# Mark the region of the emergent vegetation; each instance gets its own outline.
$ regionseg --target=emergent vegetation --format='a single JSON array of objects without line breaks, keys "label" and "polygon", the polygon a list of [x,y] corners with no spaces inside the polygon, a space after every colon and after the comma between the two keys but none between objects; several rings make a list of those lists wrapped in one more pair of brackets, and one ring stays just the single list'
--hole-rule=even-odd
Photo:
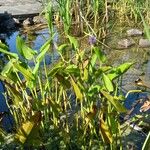
[{"label": "emergent vegetation", "polygon": [[[45,9],[42,13],[47,20],[50,36],[49,40],[42,46],[38,52],[27,46],[20,36],[17,37],[16,42],[18,54],[9,52],[9,48],[4,44],[0,42],[0,52],[8,58],[8,61],[1,72],[0,76],[0,80],[4,83],[6,90],[4,94],[9,111],[13,119],[13,123],[9,130],[9,133],[0,127],[0,148],[5,149],[10,149],[14,148],[23,149],[85,149],[109,149],[114,150],[119,149],[123,149],[122,133],[125,131],[121,129],[121,116],[128,111],[123,105],[125,98],[122,93],[120,86],[122,77],[127,70],[135,63],[133,62],[127,62],[118,66],[108,66],[106,57],[102,49],[105,45],[101,40],[105,38],[113,26],[112,22],[112,18],[116,21],[123,23],[121,19],[128,21],[132,19],[135,23],[140,23],[142,15],[142,20],[146,19],[149,14],[148,1],[144,1],[126,0],[118,1],[96,0],[92,1],[88,0],[78,1],[80,0],[57,0],[54,7],[52,2],[43,2]],[[45,60],[48,50],[52,53],[54,46],[60,57],[57,61],[50,65],[46,65]],[[55,35],[54,23],[59,28],[63,28],[64,43],[58,44],[52,42]],[[89,37],[89,41],[87,48],[82,49],[76,37],[82,35]],[[142,149],[148,147],[149,135]]]}]

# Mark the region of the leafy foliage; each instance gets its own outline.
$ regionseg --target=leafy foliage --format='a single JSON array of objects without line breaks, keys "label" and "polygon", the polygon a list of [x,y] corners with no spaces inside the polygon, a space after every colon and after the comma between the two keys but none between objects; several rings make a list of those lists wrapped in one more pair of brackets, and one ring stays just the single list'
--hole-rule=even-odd
[{"label": "leafy foliage", "polygon": [[[107,121],[108,119],[113,118],[109,112],[118,114],[126,111],[118,97],[116,101],[116,89],[117,87],[114,79],[118,78],[124,74],[132,65],[131,63],[126,63],[114,68],[109,66],[105,66],[106,58],[99,47],[91,47],[91,54],[87,59],[84,51],[82,52],[79,51],[77,41],[74,37],[68,36],[69,42],[57,47],[60,55],[61,56],[59,62],[49,68],[45,66],[40,68],[41,62],[46,60],[44,58],[49,49],[50,49],[51,39],[46,42],[41,48],[39,54],[35,53],[31,49],[27,48],[27,54],[22,47],[27,47],[24,42],[19,36],[17,39],[17,46],[21,56],[10,52],[8,53],[3,50],[1,52],[5,53],[9,58],[10,59],[2,71],[0,78],[5,84],[7,91],[7,98],[14,102],[9,105],[15,122],[13,127],[16,131],[14,134],[14,142],[19,142],[21,146],[41,146],[46,143],[57,145],[60,149],[62,142],[65,147],[76,145],[78,147],[92,147],[92,140],[102,141],[97,145],[101,145],[102,142],[107,143],[107,147],[115,144],[114,136],[118,133],[119,128],[116,134],[113,126],[112,121]],[[75,51],[76,61],[71,61],[73,60],[66,61],[63,51],[67,51],[68,46],[73,48]],[[36,60],[32,70],[27,61],[30,57],[30,60]],[[15,73],[15,82],[10,75]],[[115,119],[119,125],[118,116],[115,116]],[[86,139],[88,139],[91,144],[87,144]],[[53,136],[57,139],[52,139]],[[10,56],[17,56],[15,57],[9,57]],[[21,57],[24,57],[23,61]],[[115,140],[119,141],[119,138]]]}]

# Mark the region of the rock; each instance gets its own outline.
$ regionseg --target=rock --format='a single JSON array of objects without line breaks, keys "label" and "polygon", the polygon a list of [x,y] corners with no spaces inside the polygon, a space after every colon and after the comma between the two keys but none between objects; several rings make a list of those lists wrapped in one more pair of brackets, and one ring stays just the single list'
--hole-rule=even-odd
[{"label": "rock", "polygon": [[139,42],[139,46],[143,48],[145,48],[150,47],[150,40],[148,39],[140,39]]},{"label": "rock", "polygon": [[29,26],[34,24],[33,19],[32,18],[28,18],[23,21],[23,26]]},{"label": "rock", "polygon": [[131,30],[127,30],[127,35],[130,36],[138,36],[143,34],[143,32],[141,30],[137,29],[129,29]]},{"label": "rock", "polygon": [[20,21],[18,19],[14,18],[13,19],[16,25],[20,25]]},{"label": "rock", "polygon": [[135,42],[131,39],[123,39],[118,42],[119,47],[124,48],[128,48],[135,44]]},{"label": "rock", "polygon": [[45,21],[44,17],[40,16],[35,16],[33,19],[34,24],[46,23],[46,19]]}]

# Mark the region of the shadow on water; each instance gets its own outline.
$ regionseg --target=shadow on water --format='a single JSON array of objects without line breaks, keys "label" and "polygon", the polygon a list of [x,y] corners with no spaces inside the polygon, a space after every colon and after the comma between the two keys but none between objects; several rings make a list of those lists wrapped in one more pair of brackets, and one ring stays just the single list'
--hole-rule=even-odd
[{"label": "shadow on water", "polygon": [[11,116],[10,112],[8,108],[5,100],[4,95],[3,96],[5,89],[4,91],[4,86],[2,82],[0,82],[0,116],[2,119],[2,123],[1,121],[2,129],[3,127],[6,131],[11,132],[11,130],[13,127],[13,118]]}]

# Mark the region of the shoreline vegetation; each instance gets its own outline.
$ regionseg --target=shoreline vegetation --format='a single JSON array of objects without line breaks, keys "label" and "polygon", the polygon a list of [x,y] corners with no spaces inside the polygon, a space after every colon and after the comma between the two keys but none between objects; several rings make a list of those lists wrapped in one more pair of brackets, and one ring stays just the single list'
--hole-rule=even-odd
[{"label": "shoreline vegetation", "polygon": [[[16,43],[17,53],[11,52],[6,44],[0,41],[0,55],[6,58],[5,64],[0,73],[0,79],[3,83],[5,87],[4,95],[9,112],[0,112],[0,149],[42,149],[46,150],[57,149],[79,150],[90,149],[98,149],[103,150],[108,149],[112,150],[123,149],[137,149],[148,150],[150,137],[149,132],[150,126],[145,120],[150,118],[148,111],[150,107],[148,96],[138,100],[128,109],[124,106],[126,98],[132,93],[149,93],[149,87],[140,79],[134,82],[140,88],[130,90],[124,94],[122,87],[123,76],[137,63],[133,61],[116,65],[108,64],[108,59],[104,48],[108,48],[107,43],[107,39],[119,26],[123,27],[127,26],[143,28],[142,34],[150,41],[149,26],[149,7],[150,3],[148,1],[124,0],[120,1],[114,0],[96,0],[92,1],[88,0],[55,0],[57,5],[53,8],[53,1],[42,0],[44,9],[39,16],[46,19],[47,27],[49,30],[50,37],[41,47],[38,51],[34,50],[25,42],[21,36],[17,36]],[[59,55],[58,61],[46,66],[46,61],[45,56],[50,53],[53,54],[53,47]],[[129,134],[132,134],[140,132],[144,138],[142,138],[142,143],[125,141]],[[7,115],[11,116],[13,122],[8,132],[3,128],[2,119]],[[55,27],[61,30],[60,39],[60,43],[54,43],[55,31]],[[143,104],[140,110],[142,114],[137,114],[133,115],[134,109],[139,103]],[[82,45],[82,37],[86,37],[87,40],[85,45]],[[33,26],[27,25],[25,32]],[[126,40],[125,46],[131,43]],[[29,64],[33,61],[32,66]]]}]

